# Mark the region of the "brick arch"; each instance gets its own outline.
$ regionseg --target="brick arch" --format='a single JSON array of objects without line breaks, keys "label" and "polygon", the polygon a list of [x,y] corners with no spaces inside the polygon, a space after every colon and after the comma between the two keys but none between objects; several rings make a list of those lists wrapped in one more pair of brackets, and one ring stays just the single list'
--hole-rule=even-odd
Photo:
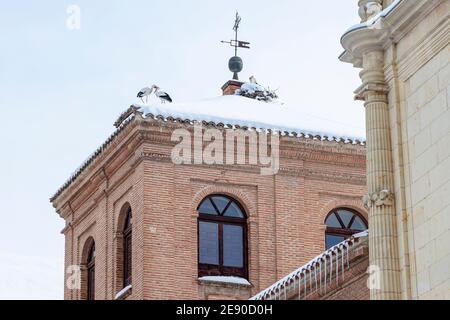
[{"label": "brick arch", "polygon": [[87,260],[90,248],[91,248],[92,244],[95,244],[95,240],[94,240],[93,236],[89,236],[84,242],[82,246],[81,259],[81,263],[82,265],[86,265],[87,264]]},{"label": "brick arch", "polygon": [[94,236],[88,236],[86,240],[84,242],[81,248],[82,248],[81,255],[81,261],[80,265],[81,271],[81,277],[80,281],[81,289],[79,293],[79,297],[82,301],[87,299],[87,261],[90,249],[91,249],[92,245],[95,245],[95,241],[93,237]]},{"label": "brick arch", "polygon": [[325,224],[325,220],[328,214],[333,210],[337,208],[347,208],[352,209],[356,211],[362,216],[363,216],[366,221],[368,221],[368,213],[366,209],[365,209],[363,205],[362,200],[350,199],[335,199],[328,201],[320,210],[320,215],[322,223]]},{"label": "brick arch", "polygon": [[123,289],[124,277],[123,273],[124,271],[124,252],[123,235],[124,227],[128,211],[130,208],[132,213],[132,217],[134,217],[134,213],[131,205],[127,200],[121,205],[119,213],[117,217],[116,227],[114,239],[115,250],[115,260],[114,279],[115,293]]},{"label": "brick arch", "polygon": [[250,199],[247,194],[240,190],[236,188],[223,186],[208,186],[199,191],[195,194],[191,203],[191,207],[193,208],[193,212],[197,215],[197,208],[200,204],[208,195],[215,194],[223,194],[231,197],[239,202],[243,207],[248,218],[256,214],[256,207]]},{"label": "brick arch", "polygon": [[121,207],[117,220],[116,227],[116,232],[121,233],[123,230],[125,223],[126,216],[129,208],[130,209],[132,210],[132,208],[129,202],[125,202]]}]

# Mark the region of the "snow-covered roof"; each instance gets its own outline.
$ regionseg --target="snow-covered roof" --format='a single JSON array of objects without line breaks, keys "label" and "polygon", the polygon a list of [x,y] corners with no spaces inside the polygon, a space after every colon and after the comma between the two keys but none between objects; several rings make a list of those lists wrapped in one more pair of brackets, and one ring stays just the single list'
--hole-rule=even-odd
[{"label": "snow-covered roof", "polygon": [[269,287],[263,290],[251,298],[249,300],[265,300],[266,298],[270,298],[270,296],[280,290],[289,285],[296,279],[306,278],[305,277],[306,272],[316,267],[317,263],[318,264],[326,263],[327,259],[332,263],[333,255],[340,252],[346,254],[347,260],[349,256],[348,252],[351,246],[359,241],[360,238],[367,238],[370,231],[366,230],[357,234],[330,248],[314,258],[304,265],[295,270],[278,281]]},{"label": "snow-covered roof", "polygon": [[160,104],[162,103],[151,101],[148,105],[140,104],[133,105],[146,116],[180,119],[194,121],[203,121],[232,126],[236,126],[285,132],[295,132],[300,134],[313,136],[343,138],[344,140],[363,141],[365,136],[364,129],[345,125],[332,120],[314,116],[301,111],[297,108],[293,106],[289,106],[277,100],[270,102],[265,102],[236,95],[227,95],[193,102],[179,102]]},{"label": "snow-covered roof", "polygon": [[131,122],[137,112],[141,113],[144,117],[158,119],[165,121],[171,120],[191,123],[195,121],[205,122],[230,128],[243,127],[265,130],[270,130],[285,135],[296,136],[361,145],[365,144],[364,129],[348,126],[331,120],[309,115],[292,106],[288,106],[277,99],[271,102],[259,101],[237,95],[227,95],[191,102],[161,103],[155,96],[151,96],[148,104],[134,104],[121,114],[114,124],[117,130],[74,171],[69,178],[50,199],[52,202],[89,166],[95,158],[105,150],[127,124]]},{"label": "snow-covered roof", "polygon": [[347,30],[346,31],[342,37],[353,31],[361,29],[368,28],[372,27],[380,18],[384,18],[388,16],[403,0],[394,0],[391,4],[374,16],[366,21],[359,24],[357,24],[351,27]]}]

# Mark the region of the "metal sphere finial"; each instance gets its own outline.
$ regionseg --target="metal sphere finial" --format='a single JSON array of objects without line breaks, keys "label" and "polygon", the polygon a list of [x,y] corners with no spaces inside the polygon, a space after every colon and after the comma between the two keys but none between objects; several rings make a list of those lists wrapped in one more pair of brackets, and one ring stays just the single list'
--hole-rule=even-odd
[{"label": "metal sphere finial", "polygon": [[229,68],[230,71],[234,73],[233,79],[237,80],[238,78],[237,73],[241,72],[243,68],[243,62],[241,58],[237,56],[232,56],[234,57],[231,57],[228,64]]}]

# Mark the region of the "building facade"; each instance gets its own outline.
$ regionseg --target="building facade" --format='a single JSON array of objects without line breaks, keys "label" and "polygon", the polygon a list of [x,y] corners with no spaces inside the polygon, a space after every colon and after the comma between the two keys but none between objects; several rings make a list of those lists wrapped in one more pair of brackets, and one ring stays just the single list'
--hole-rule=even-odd
[{"label": "building facade", "polygon": [[450,299],[450,293],[450,172],[450,155],[448,146],[450,142],[450,18],[450,2],[445,0],[358,0],[361,23],[349,29],[342,37],[341,41],[345,51],[339,59],[361,69],[362,86],[356,90],[356,98],[364,101],[367,129],[367,173],[368,193],[363,199],[369,211],[370,234],[369,238],[370,264],[379,268],[380,288],[371,290],[371,299]]},{"label": "building facade", "polygon": [[[196,132],[195,123],[201,122],[202,114],[186,120],[168,111],[160,114],[150,114],[133,105],[116,123],[117,130],[77,171],[51,199],[56,210],[66,223],[64,230],[66,280],[65,299],[248,299],[333,245],[367,228],[367,211],[360,200],[366,192],[365,168],[366,164],[364,142],[298,132],[283,132],[263,131],[265,136],[279,136],[279,169],[275,175],[261,175],[261,164],[174,164],[172,153],[176,142],[172,137],[175,130],[181,129],[194,135],[202,135],[207,127],[224,134],[227,130],[240,126],[239,121],[230,125],[203,121],[204,129]],[[73,270],[80,266],[80,286],[76,286]],[[244,97],[231,97],[232,101],[251,101]],[[255,141],[248,139],[245,143],[249,151]],[[341,216],[342,228],[336,224],[336,214]],[[252,101],[257,107],[265,102]],[[224,85],[224,93],[231,91]],[[243,128],[248,132],[256,129]]]}]

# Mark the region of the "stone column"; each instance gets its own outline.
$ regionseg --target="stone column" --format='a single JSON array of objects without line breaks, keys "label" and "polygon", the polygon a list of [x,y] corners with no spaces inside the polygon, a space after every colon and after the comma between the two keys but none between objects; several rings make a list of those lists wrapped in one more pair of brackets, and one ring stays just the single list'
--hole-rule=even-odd
[{"label": "stone column", "polygon": [[393,175],[393,166],[391,154],[390,127],[387,95],[388,89],[385,83],[384,70],[384,52],[376,50],[363,54],[363,69],[360,74],[363,84],[357,91],[356,99],[365,100],[366,118],[367,152],[367,179],[368,193],[364,198],[364,204],[369,211],[369,256],[371,268],[371,299],[401,299],[401,292],[399,262],[394,196],[392,192],[394,188]]}]

